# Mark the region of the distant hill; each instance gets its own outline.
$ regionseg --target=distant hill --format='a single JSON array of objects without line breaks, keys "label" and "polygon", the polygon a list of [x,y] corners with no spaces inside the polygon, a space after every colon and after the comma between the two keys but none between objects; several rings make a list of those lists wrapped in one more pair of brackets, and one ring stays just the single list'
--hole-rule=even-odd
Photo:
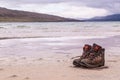
[{"label": "distant hill", "polygon": [[66,18],[62,17],[56,16],[45,14],[38,13],[32,12],[22,11],[16,10],[12,10],[4,8],[1,8],[0,6],[0,22],[57,22],[72,21],[78,21],[78,20]]},{"label": "distant hill", "polygon": [[96,17],[85,21],[120,21],[120,14],[112,14],[114,15],[110,15],[102,17]]}]

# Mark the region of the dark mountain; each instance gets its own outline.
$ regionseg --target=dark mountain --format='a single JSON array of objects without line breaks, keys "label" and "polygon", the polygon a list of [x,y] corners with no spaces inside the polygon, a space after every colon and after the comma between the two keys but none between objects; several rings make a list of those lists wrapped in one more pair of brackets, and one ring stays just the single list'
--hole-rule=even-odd
[{"label": "dark mountain", "polygon": [[110,15],[102,17],[96,17],[85,21],[120,21],[120,14],[112,14],[114,15]]},{"label": "dark mountain", "polygon": [[0,22],[57,22],[72,21],[78,21],[76,20],[67,18],[56,16],[45,14],[38,13],[32,12],[22,11],[16,10],[12,10],[4,8],[1,8],[0,6]]}]

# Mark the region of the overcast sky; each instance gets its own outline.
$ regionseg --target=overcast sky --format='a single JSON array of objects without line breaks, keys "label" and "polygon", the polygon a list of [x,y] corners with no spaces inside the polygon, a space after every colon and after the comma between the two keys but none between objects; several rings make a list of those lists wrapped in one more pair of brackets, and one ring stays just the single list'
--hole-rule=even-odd
[{"label": "overcast sky", "polygon": [[56,15],[64,17],[80,19],[96,17],[97,16],[103,16],[116,13],[120,13],[120,0],[0,0],[0,7],[5,7],[10,9],[14,9],[28,11],[43,13],[49,14]]}]

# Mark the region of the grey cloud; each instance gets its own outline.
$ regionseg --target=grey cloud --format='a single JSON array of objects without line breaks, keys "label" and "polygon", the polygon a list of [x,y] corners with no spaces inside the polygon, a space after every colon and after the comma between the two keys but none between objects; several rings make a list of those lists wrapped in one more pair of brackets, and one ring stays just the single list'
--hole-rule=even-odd
[{"label": "grey cloud", "polygon": [[59,3],[71,3],[71,5],[78,6],[84,5],[85,6],[97,8],[102,8],[107,10],[111,12],[112,13],[120,13],[120,8],[119,10],[120,6],[120,0],[1,0],[1,1],[9,3],[10,5],[14,7],[15,5],[19,6],[21,4],[44,4]]},{"label": "grey cloud", "polygon": [[79,3],[80,2],[87,6],[97,8],[102,8],[107,10],[111,12],[112,13],[120,13],[120,8],[119,10],[120,6],[120,0],[75,0],[78,1],[78,3],[77,3],[75,4],[79,4]]},{"label": "grey cloud", "polygon": [[28,3],[34,3],[36,4],[39,3],[37,4],[42,3],[53,3],[66,2],[63,0],[10,0],[12,1],[8,0],[2,0],[0,1],[11,3],[18,3],[22,4],[26,3],[30,4]]}]

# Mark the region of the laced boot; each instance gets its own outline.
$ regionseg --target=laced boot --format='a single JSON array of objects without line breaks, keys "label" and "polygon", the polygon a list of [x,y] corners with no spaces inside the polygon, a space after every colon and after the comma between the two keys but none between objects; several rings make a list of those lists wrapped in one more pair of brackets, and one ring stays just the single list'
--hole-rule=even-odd
[{"label": "laced boot", "polygon": [[93,46],[93,50],[96,55],[97,59],[96,57],[96,61],[99,65],[100,66],[104,66],[105,62],[105,49],[101,47],[101,46],[94,43]]},{"label": "laced boot", "polygon": [[93,68],[97,67],[104,66],[105,60],[104,56],[105,50],[105,49],[100,46],[96,44],[93,44],[92,50],[91,53],[90,53],[88,58],[86,59],[84,59],[80,62],[83,63],[83,66],[89,68]]},{"label": "laced boot", "polygon": [[88,58],[91,48],[91,45],[85,44],[83,48],[83,52],[82,56],[78,59],[76,59],[73,61],[73,65],[77,66],[78,67],[82,66],[81,65],[81,60],[87,58]]}]

